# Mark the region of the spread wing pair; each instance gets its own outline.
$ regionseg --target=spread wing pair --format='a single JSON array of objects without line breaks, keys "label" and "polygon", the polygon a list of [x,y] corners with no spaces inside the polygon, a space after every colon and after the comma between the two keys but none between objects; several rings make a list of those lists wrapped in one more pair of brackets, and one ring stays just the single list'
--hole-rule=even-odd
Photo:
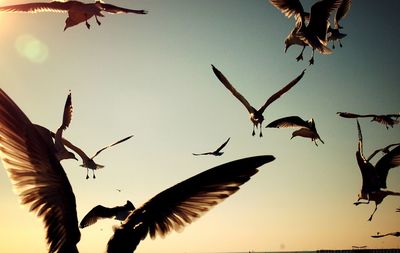
[{"label": "spread wing pair", "polygon": [[192,154],[196,156],[203,155],[209,155],[220,156],[225,152],[221,152],[222,149],[226,146],[230,139],[229,137],[221,146],[214,151],[210,152],[200,153],[194,153]]},{"label": "spread wing pair", "polygon": [[345,112],[337,112],[338,115],[344,118],[361,118],[370,117],[373,119],[370,121],[375,121],[379,123],[384,125],[388,130],[389,126],[393,128],[393,127],[395,124],[399,124],[400,122],[398,119],[400,117],[400,113],[396,114],[388,114],[384,115],[368,114],[362,115],[353,113]]}]

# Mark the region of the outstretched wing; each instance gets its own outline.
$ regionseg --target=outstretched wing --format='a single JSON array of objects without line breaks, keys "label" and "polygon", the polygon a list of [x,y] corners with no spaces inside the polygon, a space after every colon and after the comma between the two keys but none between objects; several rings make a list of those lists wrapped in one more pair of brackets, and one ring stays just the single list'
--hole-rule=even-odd
[{"label": "outstretched wing", "polygon": [[352,1],[350,0],[342,0],[342,2],[336,13],[334,20],[334,25],[336,29],[341,28],[342,28],[339,24],[338,22],[347,15],[347,14],[350,9]]},{"label": "outstretched wing", "polygon": [[111,218],[116,215],[112,208],[108,208],[101,205],[97,205],[88,212],[81,221],[79,227],[82,228],[89,226],[97,222],[97,220],[107,218]]},{"label": "outstretched wing", "polygon": [[230,139],[230,136],[219,148],[215,150],[216,153],[219,152],[226,146]]},{"label": "outstretched wing", "polygon": [[307,27],[313,34],[317,35],[322,42],[326,41],[326,36],[327,30],[329,26],[329,19],[331,12],[338,9],[342,1],[343,0],[322,0],[324,1],[319,1],[312,6],[311,9],[310,21]]},{"label": "outstretched wing", "polygon": [[286,128],[295,127],[293,128],[300,127],[304,127],[308,128],[310,127],[306,121],[305,121],[301,118],[297,116],[288,116],[290,117],[286,117],[278,119],[270,123],[265,127],[270,128]]},{"label": "outstretched wing", "polygon": [[254,113],[255,111],[255,110],[245,98],[239,93],[227,79],[214,65],[211,65],[214,73],[220,81],[236,98],[245,106],[249,113]]},{"label": "outstretched wing", "polygon": [[101,5],[102,10],[107,12],[116,14],[127,13],[143,14],[147,14],[148,12],[145,10],[136,10],[119,7],[111,4],[102,3],[98,3]]},{"label": "outstretched wing", "polygon": [[269,105],[280,97],[285,93],[291,89],[291,88],[301,80],[304,75],[305,72],[305,68],[302,72],[302,73],[289,83],[280,90],[271,96],[266,102],[259,110],[260,113],[263,113],[264,111]]},{"label": "outstretched wing", "polygon": [[378,116],[376,115],[371,114],[363,115],[353,113],[345,112],[337,112],[338,115],[344,118],[356,118],[371,117]]},{"label": "outstretched wing", "polygon": [[294,15],[300,15],[303,13],[304,13],[303,7],[300,2],[299,0],[270,0],[270,3],[283,13],[285,16],[289,18],[293,16]]},{"label": "outstretched wing", "polygon": [[64,108],[63,116],[63,120],[61,125],[56,132],[55,139],[55,144],[57,148],[57,150],[59,150],[63,149],[64,144],[62,142],[62,134],[64,130],[68,127],[69,127],[72,117],[72,111],[73,111],[71,94],[70,92],[69,95],[67,97]]},{"label": "outstretched wing", "polygon": [[53,1],[51,2],[44,2],[32,3],[13,5],[0,7],[0,11],[7,12],[26,12],[30,13],[45,12],[67,12],[76,1],[69,1],[65,2],[57,1]]},{"label": "outstretched wing", "polygon": [[42,218],[46,229],[46,236],[49,247],[49,252],[78,252],[76,246],[80,239],[80,233],[78,227],[75,198],[70,184],[64,170],[54,154],[54,149],[51,136],[47,131],[38,131],[25,115],[4,91],[0,88],[0,156],[22,204],[28,206],[30,211],[34,212],[38,217]]},{"label": "outstretched wing", "polygon": [[397,146],[392,150],[381,158],[377,163],[375,166],[381,185],[381,188],[386,188],[386,180],[390,169],[396,167],[400,165],[400,146]]},{"label": "outstretched wing", "polygon": [[95,155],[90,158],[93,159],[104,150],[111,147],[121,143],[133,137],[135,135],[131,135],[129,136],[124,138],[114,143],[103,148],[98,151],[97,151]]},{"label": "outstretched wing", "polygon": [[[172,230],[181,230],[185,225],[189,224],[213,207],[237,191],[241,185],[248,181],[251,177],[258,172],[258,167],[275,159],[273,156],[257,156],[234,161],[215,167],[190,178],[160,193],[148,201],[141,207],[132,212],[120,227],[116,229],[115,233],[108,243],[108,253],[117,252],[121,253],[130,252],[121,250],[123,248],[136,248],[137,244],[149,234],[153,239],[157,235],[164,236]],[[129,237],[122,238],[122,235],[129,233]],[[118,247],[119,251],[115,251]]]}]

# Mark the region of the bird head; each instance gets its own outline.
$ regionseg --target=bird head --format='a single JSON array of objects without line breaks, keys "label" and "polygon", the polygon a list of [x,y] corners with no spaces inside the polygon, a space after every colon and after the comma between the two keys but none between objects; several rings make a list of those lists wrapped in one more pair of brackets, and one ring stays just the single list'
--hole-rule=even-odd
[{"label": "bird head", "polygon": [[285,47],[284,52],[286,53],[288,49],[292,44],[289,39],[287,39],[283,42],[285,43]]}]

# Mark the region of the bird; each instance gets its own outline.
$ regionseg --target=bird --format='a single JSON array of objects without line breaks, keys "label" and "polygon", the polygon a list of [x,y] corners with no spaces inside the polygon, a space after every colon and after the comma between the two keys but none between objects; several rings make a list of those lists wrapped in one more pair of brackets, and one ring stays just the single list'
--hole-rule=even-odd
[{"label": "bird", "polygon": [[378,114],[368,114],[362,115],[353,113],[345,112],[337,112],[338,115],[344,118],[359,118],[372,117],[372,120],[370,121],[375,121],[378,123],[383,124],[388,130],[389,128],[389,126],[393,128],[394,125],[399,124],[400,124],[400,121],[397,119],[400,117],[400,113],[394,114],[376,115]]},{"label": "bird", "polygon": [[72,104],[71,92],[69,92],[69,93],[66,100],[64,108],[62,124],[61,125],[56,132],[54,140],[55,144],[56,151],[56,155],[59,161],[63,160],[64,159],[73,159],[77,160],[74,153],[71,152],[67,150],[62,142],[62,134],[64,130],[68,127],[69,127],[72,117],[72,113],[73,109]]},{"label": "bird", "polygon": [[297,44],[303,46],[303,48],[300,54],[296,59],[301,61],[303,52],[306,46],[310,46],[312,49],[312,56],[309,62],[310,65],[314,64],[314,51],[317,50],[322,54],[331,54],[332,50],[326,46],[327,44],[327,32],[329,25],[329,19],[331,12],[339,8],[342,0],[322,0],[315,3],[311,8],[311,13],[309,14],[305,12],[302,5],[299,0],[270,0],[270,3],[289,18],[294,16],[295,20],[295,27],[288,36],[285,41],[285,53],[291,45]]},{"label": "bird", "polygon": [[98,17],[105,17],[101,12],[106,12],[115,14],[128,13],[143,14],[147,14],[147,10],[135,10],[119,7],[111,4],[107,4],[101,1],[96,1],[93,3],[86,3],[79,1],[60,1],[42,2],[21,4],[5,6],[0,7],[0,11],[5,12],[26,12],[30,13],[45,12],[68,12],[68,17],[65,21],[64,31],[70,27],[77,25],[84,22],[89,30],[91,25],[88,22],[89,19],[94,16],[98,25],[101,25],[101,23],[98,19]]},{"label": "bird", "polygon": [[210,152],[200,153],[191,153],[196,156],[203,155],[209,155],[220,156],[225,152],[221,152],[221,151],[227,144],[229,142],[230,138],[228,138],[221,146],[214,151]]},{"label": "bird", "polygon": [[[358,139],[358,149],[356,152],[356,158],[362,177],[362,188],[360,194],[358,194],[358,200],[353,204],[357,206],[357,205],[361,204],[368,204],[372,201],[375,202],[375,208],[368,221],[371,221],[373,216],[377,210],[377,206],[388,196],[400,196],[400,193],[391,191],[383,190],[381,189],[386,189],[386,181],[389,169],[400,165],[400,146],[398,146],[380,159],[374,167],[369,160],[366,159],[363,153],[363,139],[360,125],[357,119]],[[367,202],[361,202],[362,199],[367,200]]]},{"label": "bird", "polygon": [[87,172],[86,179],[89,179],[89,169],[92,170],[93,174],[93,179],[97,178],[96,177],[95,174],[95,170],[99,169],[104,168],[104,165],[97,164],[94,160],[94,158],[106,149],[112,147],[129,139],[133,137],[135,135],[131,135],[129,136],[124,138],[110,145],[104,147],[99,150],[91,157],[90,157],[81,149],[74,145],[69,141],[63,138],[63,144],[67,147],[75,152],[81,157],[82,161],[82,165],[79,166],[86,168]]},{"label": "bird", "polygon": [[98,205],[91,209],[84,217],[81,221],[79,225],[80,228],[84,228],[88,226],[92,225],[98,221],[100,219],[109,218],[113,218],[117,220],[121,221],[125,220],[128,215],[135,209],[134,205],[128,200],[125,205],[121,206],[116,206],[111,208],[105,207],[101,205]]},{"label": "bird", "polygon": [[271,96],[267,100],[264,105],[257,110],[252,106],[250,104],[233,86],[223,74],[213,65],[211,65],[213,71],[216,76],[225,87],[245,106],[249,113],[250,119],[253,124],[253,128],[252,135],[253,137],[255,134],[255,128],[260,128],[259,136],[262,137],[262,123],[264,119],[263,113],[268,106],[280,97],[287,92],[296,84],[301,80],[305,72],[305,68],[302,73],[293,80]]},{"label": "bird", "polygon": [[324,142],[320,137],[317,131],[315,126],[315,122],[313,118],[307,121],[304,120],[298,116],[289,116],[287,117],[281,118],[274,121],[270,123],[265,127],[268,128],[285,128],[292,127],[296,128],[300,127],[300,129],[293,132],[292,135],[291,139],[297,136],[306,137],[304,138],[309,138],[314,142],[317,147],[318,145],[316,140],[320,140],[324,145]]},{"label": "bird", "polygon": [[342,39],[348,35],[340,32],[340,29],[344,28],[339,24],[339,21],[346,16],[350,9],[352,1],[350,0],[342,0],[342,1],[338,9],[334,18],[334,27],[330,26],[329,25],[328,32],[328,41],[332,41],[332,48],[335,49],[335,43],[336,39],[339,43],[339,46],[342,47],[341,39]]},{"label": "bird", "polygon": [[380,234],[379,232],[375,235],[370,236],[373,238],[379,238],[383,237],[390,236],[400,237],[400,232],[392,232],[384,234]]},{"label": "bird", "polygon": [[[55,155],[54,143],[50,134],[42,135],[24,113],[6,93],[0,87],[0,157],[22,205],[28,206],[30,210],[43,220],[49,253],[78,253],[77,244],[80,240],[80,234],[76,208],[76,201],[72,187],[62,166]],[[216,205],[239,190],[241,185],[249,181],[251,177],[257,173],[259,167],[274,160],[274,155],[262,155],[260,156],[248,157],[229,162],[204,171],[169,188],[158,194],[141,206],[130,213],[123,223],[117,227],[107,246],[107,253],[120,252],[118,253],[133,252],[139,242],[149,234],[153,238],[157,235],[163,236],[172,230],[178,230],[189,224]]]}]

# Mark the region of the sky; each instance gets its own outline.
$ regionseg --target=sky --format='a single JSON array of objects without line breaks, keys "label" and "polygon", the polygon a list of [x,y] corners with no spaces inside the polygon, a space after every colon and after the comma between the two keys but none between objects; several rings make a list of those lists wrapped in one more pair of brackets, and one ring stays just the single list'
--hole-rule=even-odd
[{"label": "sky", "polygon": [[[387,248],[400,247],[399,238],[372,239],[373,234],[400,231],[399,197],[388,197],[383,201],[371,222],[367,221],[375,204],[353,206],[361,187],[361,176],[355,158],[357,143],[356,121],[336,116],[337,111],[381,114],[398,113],[400,88],[398,78],[400,52],[399,48],[398,17],[399,1],[354,0],[349,14],[341,23],[347,36],[331,55],[315,54],[315,65],[307,66],[312,52],[307,47],[302,63],[294,60],[302,48],[294,45],[284,54],[284,40],[295,22],[285,17],[267,1],[263,0],[128,0],[110,0],[109,3],[128,8],[149,10],[147,15],[105,15],[99,27],[92,18],[90,31],[82,24],[63,31],[66,14],[54,13],[0,13],[0,86],[20,107],[32,121],[55,131],[61,123],[63,108],[67,94],[71,89],[74,110],[71,124],[63,136],[90,154],[115,141],[132,134],[132,139],[102,153],[95,160],[106,167],[96,173],[97,179],[85,179],[86,171],[75,161],[62,161],[77,200],[77,211],[79,220],[95,205],[113,206],[122,205],[129,199],[137,207],[164,189],[205,170],[233,160],[256,155],[274,155],[276,160],[261,167],[259,172],[236,193],[179,233],[173,232],[162,238],[144,240],[135,251],[148,253],[270,251],[290,251],[328,249],[348,249],[354,246],[366,246],[370,248]],[[0,252],[46,252],[45,234],[42,221],[24,207],[20,206],[4,167],[0,164],[0,225]],[[212,72],[211,63],[220,70],[254,107],[258,108],[274,93],[306,69],[303,79],[287,93],[268,107],[264,114],[266,124],[281,117],[297,115],[305,119],[314,118],[318,132],[325,143],[315,146],[310,140],[297,137],[290,140],[292,129],[263,129],[264,137],[251,136],[252,125],[245,108],[218,80]],[[390,129],[361,118],[365,154],[369,155],[376,149],[400,141],[400,126]],[[116,221],[103,220],[81,231],[80,252],[104,252]],[[229,137],[231,138],[221,157],[193,156],[192,153],[213,151]],[[400,169],[391,170],[388,179],[388,189],[400,192]],[[0,5],[12,5],[18,1],[0,0]],[[301,1],[308,10],[314,1]]]}]

